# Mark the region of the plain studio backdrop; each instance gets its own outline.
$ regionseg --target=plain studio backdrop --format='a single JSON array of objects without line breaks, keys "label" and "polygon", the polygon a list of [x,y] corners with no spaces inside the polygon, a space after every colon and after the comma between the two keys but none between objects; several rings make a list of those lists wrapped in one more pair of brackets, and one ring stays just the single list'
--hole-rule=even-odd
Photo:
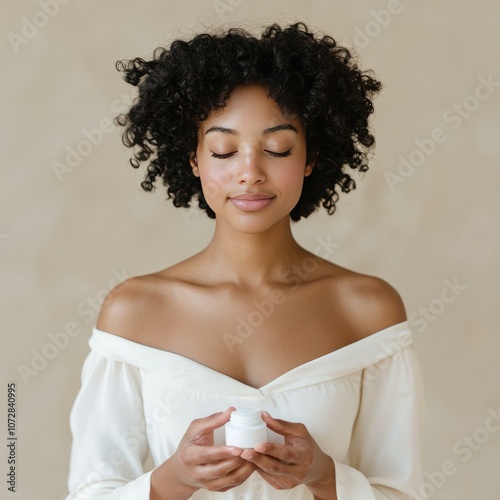
[{"label": "plain studio backdrop", "polygon": [[[197,209],[175,209],[160,187],[153,195],[141,191],[142,173],[127,164],[131,151],[124,147],[111,119],[129,105],[136,89],[125,83],[113,66],[119,58],[150,57],[154,48],[218,25],[238,25],[256,31],[273,21],[288,22],[301,21],[336,38],[341,44],[355,48],[364,69],[372,68],[386,88],[376,99],[373,123],[377,144],[368,173],[356,176],[358,189],[342,197],[332,218],[323,210],[292,226],[297,239],[305,248],[340,265],[385,279],[399,291],[405,303],[424,377],[426,395],[424,457],[425,482],[420,489],[431,498],[497,500],[500,496],[499,456],[500,452],[500,343],[497,327],[500,241],[498,150],[500,105],[500,71],[498,63],[500,9],[494,0],[425,2],[414,0],[338,1],[260,0],[122,1],[32,0],[2,6],[2,121],[0,248],[2,307],[1,391],[2,481],[0,497],[45,500],[61,499],[66,493],[70,447],[69,412],[80,385],[80,373],[99,306],[110,287],[129,276],[157,271],[200,251],[210,240],[215,223]],[[7,439],[8,383],[15,383],[17,494],[8,495],[6,477],[10,452]]]}]

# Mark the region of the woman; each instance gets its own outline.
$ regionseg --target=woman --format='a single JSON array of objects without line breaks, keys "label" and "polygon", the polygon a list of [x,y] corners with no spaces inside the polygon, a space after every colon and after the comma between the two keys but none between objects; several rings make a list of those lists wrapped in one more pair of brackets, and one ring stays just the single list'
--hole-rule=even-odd
[{"label": "woman", "polygon": [[[371,100],[382,84],[358,68],[347,49],[338,46],[330,36],[316,37],[302,22],[283,28],[273,23],[257,38],[237,28],[218,34],[202,34],[157,50],[151,60],[137,59],[116,63],[128,83],[139,87],[139,96],[127,114],[116,117],[124,128],[123,143],[136,148],[131,164],[149,163],[142,187],[150,192],[160,177],[176,207],[188,207],[193,197],[215,223],[214,237],[204,250],[169,268],[126,280],[107,295],[89,342],[91,348],[82,370],[82,385],[71,412],[72,448],[68,498],[166,499],[396,499],[411,497],[421,482],[420,457],[423,392],[404,305],[397,291],[384,280],[340,267],[302,248],[293,237],[290,223],[312,214],[320,204],[332,215],[340,190],[347,192],[356,186],[348,169],[367,170],[367,155],[374,142],[367,123],[373,108]],[[258,408],[268,428],[268,441],[246,450],[224,444],[224,426],[235,408]],[[148,455],[154,460],[154,470],[144,470]]]}]

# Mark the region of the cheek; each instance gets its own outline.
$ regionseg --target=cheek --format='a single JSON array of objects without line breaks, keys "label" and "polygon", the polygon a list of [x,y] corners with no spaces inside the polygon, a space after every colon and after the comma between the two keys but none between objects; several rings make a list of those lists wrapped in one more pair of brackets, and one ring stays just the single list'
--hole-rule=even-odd
[{"label": "cheek", "polygon": [[210,206],[209,200],[215,199],[221,196],[225,192],[224,188],[229,181],[229,175],[223,170],[210,165],[205,165],[205,166],[200,173],[200,179],[204,196]]},{"label": "cheek", "polygon": [[288,195],[298,199],[301,193],[304,179],[304,168],[300,165],[289,165],[291,167],[281,170],[275,180],[279,185],[284,195]]}]

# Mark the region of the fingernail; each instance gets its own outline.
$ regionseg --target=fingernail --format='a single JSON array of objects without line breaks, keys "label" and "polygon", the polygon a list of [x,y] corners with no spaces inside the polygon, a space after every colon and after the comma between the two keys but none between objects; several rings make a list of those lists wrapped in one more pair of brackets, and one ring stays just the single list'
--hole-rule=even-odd
[{"label": "fingernail", "polygon": [[270,417],[270,415],[267,411],[263,410],[262,411],[262,412],[265,416]]},{"label": "fingernail", "polygon": [[259,444],[254,447],[254,449],[255,451],[260,452],[264,452],[266,448],[264,444]]},{"label": "fingernail", "polygon": [[235,456],[239,456],[241,454],[241,450],[239,449],[234,448],[230,450],[231,454]]}]

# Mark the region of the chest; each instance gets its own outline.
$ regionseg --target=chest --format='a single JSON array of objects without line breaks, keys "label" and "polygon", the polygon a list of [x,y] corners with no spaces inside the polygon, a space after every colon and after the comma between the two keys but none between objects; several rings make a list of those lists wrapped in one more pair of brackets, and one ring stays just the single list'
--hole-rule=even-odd
[{"label": "chest", "polygon": [[[169,324],[166,335],[154,335],[153,342],[155,347],[182,355],[252,387],[260,387],[294,368],[342,347],[350,343],[349,329],[346,321],[342,319],[342,312],[336,309],[326,297],[303,289],[301,293],[279,290],[273,290],[268,292],[236,295],[214,293],[191,296],[191,301],[177,301],[174,314],[167,316],[159,315],[158,321]],[[166,331],[163,327],[154,331]],[[196,302],[196,309],[191,307]]]}]

